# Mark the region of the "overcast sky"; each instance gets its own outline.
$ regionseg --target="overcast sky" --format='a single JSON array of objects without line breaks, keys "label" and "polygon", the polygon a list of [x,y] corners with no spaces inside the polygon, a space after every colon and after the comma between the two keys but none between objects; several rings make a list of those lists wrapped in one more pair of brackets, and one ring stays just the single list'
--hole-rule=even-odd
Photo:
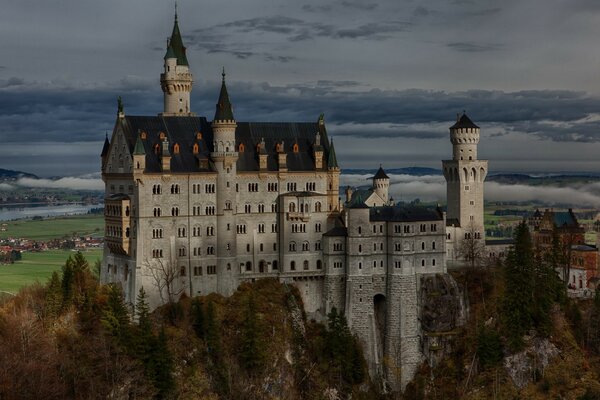
[{"label": "overcast sky", "polygon": [[[373,2],[354,0],[284,2],[259,0],[205,1],[179,0],[179,20],[195,82],[192,97],[192,110],[211,119],[218,94],[221,66],[225,66],[236,118],[240,121],[314,121],[323,111],[342,168],[364,168],[418,166],[440,167],[440,160],[451,156],[448,128],[464,109],[481,128],[480,157],[489,159],[491,171],[600,171],[600,0],[390,0]],[[18,169],[44,176],[88,174],[99,171],[99,157],[105,132],[113,130],[117,95],[123,96],[126,114],[151,115],[161,112],[162,98],[159,82],[167,38],[172,30],[174,1],[157,0],[5,0],[0,15],[0,168]]]}]

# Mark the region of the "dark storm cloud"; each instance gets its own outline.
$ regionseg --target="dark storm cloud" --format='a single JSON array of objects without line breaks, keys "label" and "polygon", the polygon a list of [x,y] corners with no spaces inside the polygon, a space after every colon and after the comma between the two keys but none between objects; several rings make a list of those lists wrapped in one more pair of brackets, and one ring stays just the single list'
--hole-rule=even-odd
[{"label": "dark storm cloud", "polygon": [[[379,41],[391,38],[394,34],[407,31],[412,26],[409,22],[393,20],[383,20],[361,24],[351,27],[339,28],[332,24],[327,24],[319,22],[311,22],[297,18],[293,18],[282,15],[269,16],[237,20],[212,26],[208,28],[194,30],[192,35],[187,35],[188,43],[194,43],[197,48],[203,48],[213,52],[228,52],[227,43],[231,43],[229,39],[233,33],[241,33],[248,34],[252,33],[281,35],[291,42],[295,42],[319,38],[344,39],[361,39]],[[248,46],[256,47],[257,43]]]},{"label": "dark storm cloud", "polygon": [[446,46],[456,51],[462,52],[473,53],[486,52],[500,50],[503,46],[499,44],[489,43],[465,42],[452,42],[446,44]]},{"label": "dark storm cloud", "polygon": [[[239,82],[228,82],[229,92],[235,107],[236,118],[241,121],[297,121],[316,120],[319,114],[324,112],[331,129],[337,135],[380,138],[400,137],[424,139],[441,138],[447,135],[447,127],[453,123],[456,113],[465,110],[481,126],[495,136],[519,133],[559,142],[600,142],[600,132],[597,128],[600,99],[581,92],[563,91],[530,91],[510,92],[477,90],[458,92],[416,90],[387,90],[374,89],[363,91],[354,90],[361,82],[324,80],[315,82],[280,86]],[[132,115],[151,115],[160,111],[162,99],[153,82],[130,77],[124,79],[111,86],[81,89],[59,84],[41,84],[12,79],[21,82],[18,86],[3,86],[0,90],[0,125],[3,131],[3,140],[10,142],[34,142],[42,139],[50,141],[97,141],[104,131],[112,130],[116,106],[116,97],[122,93],[126,113]],[[192,92],[192,103],[199,114],[211,118],[220,85],[214,82]]]}]

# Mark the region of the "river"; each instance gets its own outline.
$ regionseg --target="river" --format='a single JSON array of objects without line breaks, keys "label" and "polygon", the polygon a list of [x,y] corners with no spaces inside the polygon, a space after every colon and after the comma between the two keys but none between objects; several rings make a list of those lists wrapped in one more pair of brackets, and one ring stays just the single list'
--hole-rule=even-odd
[{"label": "river", "polygon": [[80,203],[70,204],[53,205],[43,204],[17,204],[0,206],[0,221],[5,221],[18,219],[31,218],[38,216],[42,217],[71,215],[82,214],[87,214],[89,210],[103,207],[103,204],[94,204],[92,205]]}]

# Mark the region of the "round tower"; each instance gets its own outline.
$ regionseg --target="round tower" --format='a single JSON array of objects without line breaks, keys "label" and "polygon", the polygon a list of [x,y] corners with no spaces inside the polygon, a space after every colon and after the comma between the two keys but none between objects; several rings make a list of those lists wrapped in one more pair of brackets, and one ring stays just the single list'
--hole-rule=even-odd
[{"label": "round tower", "polygon": [[443,171],[447,184],[447,212],[446,217],[447,231],[448,261],[459,260],[459,250],[462,239],[485,239],[484,220],[484,182],[487,175],[488,167],[488,160],[478,160],[477,149],[480,137],[480,128],[464,113],[458,116],[456,123],[449,128],[453,152],[452,160],[443,160]]},{"label": "round tower", "polygon": [[210,155],[217,173],[217,212],[220,216],[217,220],[217,235],[218,239],[217,252],[218,260],[217,285],[219,293],[232,294],[236,287],[233,277],[233,273],[236,265],[237,245],[236,230],[231,228],[236,226],[236,196],[237,162],[239,154],[237,151],[235,134],[237,126],[228,94],[225,81],[225,73],[223,69],[222,78],[222,84],[214,118],[211,125],[213,133],[213,150]]},{"label": "round tower", "polygon": [[193,78],[189,70],[189,66],[186,54],[186,49],[183,44],[178,24],[178,18],[176,12],[172,35],[168,41],[166,53],[164,57],[164,70],[160,77],[161,87],[164,94],[164,110],[162,114],[166,116],[187,116],[192,115],[191,111],[190,96],[192,90]]},{"label": "round tower", "polygon": [[389,200],[389,178],[386,174],[381,165],[379,169],[373,178],[373,189],[376,194],[383,200],[385,205],[387,205]]}]

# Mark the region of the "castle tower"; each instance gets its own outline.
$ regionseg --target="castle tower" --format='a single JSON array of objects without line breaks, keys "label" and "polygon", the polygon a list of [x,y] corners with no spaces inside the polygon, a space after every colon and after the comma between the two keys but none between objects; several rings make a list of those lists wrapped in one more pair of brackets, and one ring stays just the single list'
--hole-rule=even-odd
[{"label": "castle tower", "polygon": [[[449,260],[457,258],[456,251],[461,239],[471,237],[478,239],[484,239],[485,235],[484,226],[484,183],[488,169],[488,161],[477,159],[477,148],[480,137],[480,128],[470,120],[464,112],[462,116],[458,116],[457,121],[450,129],[450,139],[453,146],[453,160],[443,160],[443,170],[447,185],[447,224],[449,228],[454,227],[454,229],[448,229],[449,253]],[[455,254],[450,254],[453,250]]]},{"label": "castle tower", "polygon": [[236,265],[236,233],[235,229],[236,221],[235,213],[236,205],[236,193],[235,184],[237,172],[236,166],[239,154],[236,148],[235,132],[237,127],[225,82],[225,72],[223,68],[222,77],[222,84],[214,118],[211,125],[213,132],[213,150],[211,157],[217,171],[217,221],[217,251],[218,261],[217,282],[218,292],[229,295],[233,293],[236,287],[233,276]]},{"label": "castle tower", "polygon": [[162,115],[167,116],[189,116],[194,114],[191,112],[190,95],[193,83],[193,77],[189,70],[189,66],[186,54],[186,49],[183,43],[178,24],[178,20],[177,13],[175,13],[174,27],[170,38],[168,41],[166,53],[164,57],[164,71],[160,77],[161,87],[164,93],[164,110]]},{"label": "castle tower", "polygon": [[389,202],[389,178],[386,174],[381,165],[379,169],[373,178],[373,189],[376,194],[383,200],[386,206]]}]

